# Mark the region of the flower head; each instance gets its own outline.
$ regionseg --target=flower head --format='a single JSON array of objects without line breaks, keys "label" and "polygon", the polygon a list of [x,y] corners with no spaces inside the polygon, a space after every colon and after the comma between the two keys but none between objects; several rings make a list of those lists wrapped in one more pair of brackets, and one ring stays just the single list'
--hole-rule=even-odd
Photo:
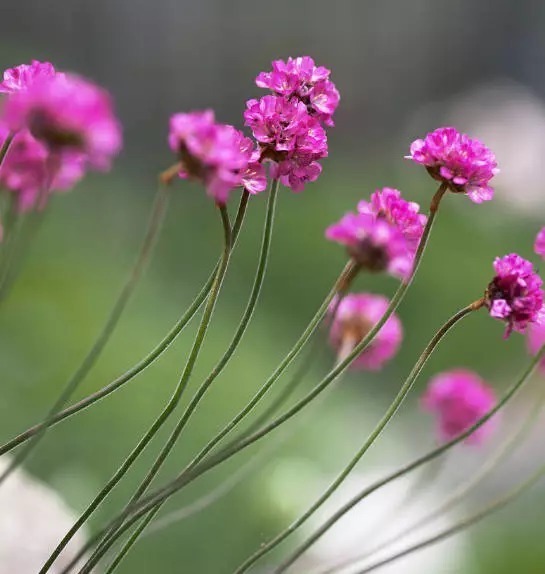
[{"label": "flower head", "polygon": [[0,84],[0,93],[12,93],[28,89],[33,83],[44,78],[49,78],[55,76],[56,72],[54,67],[51,63],[34,60],[29,64],[24,64],[5,70],[3,74],[3,80]]},{"label": "flower head", "polygon": [[122,141],[120,125],[114,114],[110,97],[105,91],[85,79],[73,75],[55,74],[57,75],[39,78],[24,90],[12,93],[5,103],[5,119],[11,131],[16,131],[27,128],[35,138],[43,143],[50,152],[57,154],[70,153],[80,153],[85,159],[86,164],[98,169],[108,169],[112,159],[120,150]]},{"label": "flower head", "polygon": [[543,227],[538,233],[535,240],[534,249],[535,253],[539,255],[545,260],[545,227]]},{"label": "flower head", "polygon": [[[533,323],[528,326],[526,333],[527,337],[526,340],[529,352],[533,355],[537,354],[545,343],[545,323]],[[545,374],[545,357],[540,362],[539,367],[540,371]]]},{"label": "flower head", "polygon": [[456,193],[465,193],[473,202],[478,203],[492,199],[495,190],[488,183],[499,171],[494,153],[477,139],[473,139],[451,127],[444,127],[427,134],[424,139],[417,139],[411,144],[410,155],[405,157],[425,166],[432,177],[447,184],[449,189]]},{"label": "flower head", "polygon": [[530,323],[541,323],[543,319],[543,307],[544,295],[542,287],[543,282],[540,277],[534,270],[532,263],[515,254],[510,254],[494,260],[495,276],[489,285],[485,294],[485,304],[489,310],[490,315],[507,323],[505,337],[508,337],[513,330],[524,333]]},{"label": "flower head", "polygon": [[358,205],[358,213],[347,213],[340,221],[326,228],[326,237],[346,246],[349,254],[357,264],[366,269],[375,272],[386,271],[395,276],[405,280],[409,278],[412,272],[415,254],[426,222],[426,216],[420,214],[418,204],[408,202],[403,199],[399,191],[388,188],[374,192],[370,202],[361,201]]},{"label": "flower head", "polygon": [[[442,373],[432,378],[424,395],[421,400],[422,408],[436,415],[437,423],[437,433],[440,441],[449,441],[468,429],[476,423],[495,405],[496,401],[494,390],[483,381],[476,373],[467,370],[460,369]],[[494,418],[481,426],[465,439],[466,444],[479,444],[490,435],[494,428]]]},{"label": "flower head", "polygon": [[[330,336],[331,345],[337,352],[340,359],[351,351],[368,333],[371,329],[382,317],[389,305],[388,299],[382,296],[365,293],[345,295],[338,304],[335,299],[330,308],[331,313],[336,307],[336,312],[331,325]],[[353,368],[368,370],[380,370],[384,364],[394,357],[399,348],[403,334],[401,322],[397,316],[393,313],[370,344],[355,360],[352,364]]]},{"label": "flower head", "polygon": [[332,117],[339,103],[340,95],[333,82],[329,79],[330,70],[320,66],[316,66],[312,58],[305,56],[294,58],[288,58],[286,62],[282,60],[277,60],[272,63],[272,71],[260,73],[256,79],[256,84],[260,87],[269,89],[276,95],[282,96],[290,101],[294,100],[303,103],[309,114],[315,116],[329,126],[333,125]]},{"label": "flower head", "polygon": [[226,203],[230,192],[236,187],[244,185],[251,194],[265,190],[266,182],[264,171],[259,159],[259,151],[254,149],[253,142],[232,126],[216,123],[213,110],[174,114],[170,121],[169,144],[172,150],[177,154],[181,161],[180,177],[201,180],[206,187],[208,194],[221,204]]}]

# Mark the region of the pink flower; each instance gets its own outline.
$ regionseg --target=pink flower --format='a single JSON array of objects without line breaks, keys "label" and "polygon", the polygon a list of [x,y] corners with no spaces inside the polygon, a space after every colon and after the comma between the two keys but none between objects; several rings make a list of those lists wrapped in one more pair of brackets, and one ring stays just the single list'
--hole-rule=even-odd
[{"label": "pink flower", "polygon": [[3,74],[3,81],[0,85],[0,93],[12,93],[25,90],[31,86],[35,82],[45,78],[49,78],[57,74],[54,67],[51,63],[34,60],[29,64],[23,64],[6,70]]},{"label": "pink flower", "polygon": [[110,98],[107,93],[87,80],[71,75],[58,74],[54,76],[39,78],[24,90],[12,93],[5,103],[4,116],[10,130],[17,131],[26,128],[54,154],[82,154],[86,164],[98,169],[109,169],[112,159],[120,150],[122,141],[120,125],[114,114]]},{"label": "pink flower", "polygon": [[196,179],[203,182],[209,195],[220,204],[226,203],[230,193],[233,189],[244,185],[249,192],[254,194],[263,191],[266,186],[266,179],[263,167],[259,160],[259,151],[254,148],[253,142],[232,126],[216,123],[213,111],[207,110],[202,112],[182,113],[173,115],[170,121],[169,146],[180,157],[182,168],[178,174],[183,178]]},{"label": "pink flower", "polygon": [[426,167],[431,176],[435,179],[447,183],[451,191],[457,193],[465,193],[473,202],[478,203],[492,199],[494,192],[493,188],[489,186],[489,182],[499,171],[493,152],[477,139],[473,139],[451,127],[444,127],[427,134],[425,138],[415,140],[410,146],[410,155],[406,157]]},{"label": "pink flower", "polygon": [[532,263],[515,254],[510,254],[500,258],[496,258],[494,262],[495,276],[489,285],[485,294],[485,303],[491,316],[507,323],[505,338],[509,336],[513,330],[524,333],[529,324],[542,322],[544,317],[543,303],[544,295],[542,287],[543,282],[539,275],[535,272]]},{"label": "pink flower", "polygon": [[544,259],[545,259],[545,228],[544,226],[539,232],[536,237],[534,248],[535,253],[539,255]]},{"label": "pink flower", "polygon": [[[526,332],[527,337],[526,340],[529,352],[533,355],[537,354],[545,343],[545,323],[530,323]],[[540,362],[539,367],[540,371],[545,374],[545,357]]]},{"label": "pink flower", "polygon": [[412,272],[415,254],[426,222],[426,216],[419,214],[419,208],[417,204],[405,201],[398,190],[386,188],[375,192],[371,197],[371,202],[361,201],[358,205],[358,213],[348,213],[339,221],[326,229],[326,238],[346,246],[349,254],[361,267],[374,272],[387,271],[394,276],[407,280]]},{"label": "pink flower", "polygon": [[[450,441],[475,424],[495,406],[496,400],[494,390],[483,381],[477,374],[467,370],[459,369],[442,373],[432,378],[424,395],[421,400],[422,409],[433,413],[437,420],[437,433],[440,441]],[[491,419],[481,426],[463,441],[468,444],[479,444],[493,432],[495,425],[495,419]]]},{"label": "pink flower", "polygon": [[256,79],[256,84],[260,87],[269,89],[276,95],[282,96],[290,100],[297,100],[303,103],[310,114],[315,116],[329,126],[334,125],[332,117],[339,103],[340,95],[333,82],[329,81],[330,70],[315,66],[313,59],[307,56],[293,58],[289,57],[287,61],[277,60],[272,63],[272,72],[261,72]]},{"label": "pink flower", "polygon": [[[381,319],[389,304],[388,299],[382,296],[365,293],[345,295],[339,303],[330,329],[330,341],[332,346],[337,352],[341,361],[368,333],[375,324]],[[401,322],[395,314],[389,318],[371,343],[355,360],[352,364],[352,368],[367,370],[380,370],[384,364],[394,357],[399,348],[403,335]],[[336,302],[335,300],[330,307],[330,312],[334,309]]]}]

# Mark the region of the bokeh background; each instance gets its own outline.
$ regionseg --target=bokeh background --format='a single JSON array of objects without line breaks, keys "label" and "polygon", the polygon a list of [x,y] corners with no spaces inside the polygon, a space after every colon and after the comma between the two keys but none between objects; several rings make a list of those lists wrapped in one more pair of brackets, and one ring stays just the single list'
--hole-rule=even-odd
[{"label": "bokeh background", "polygon": [[[483,139],[496,152],[501,168],[495,201],[478,207],[462,196],[447,196],[419,275],[400,309],[406,337],[397,360],[378,374],[352,373],[310,413],[275,437],[258,460],[255,448],[175,497],[163,515],[188,505],[221,483],[230,491],[207,509],[144,538],[118,571],[128,573],[226,574],[312,502],[354,453],[378,419],[434,330],[452,313],[480,295],[490,278],[492,258],[515,250],[531,259],[533,236],[544,223],[542,163],[545,156],[545,4],[538,0],[410,0],[262,2],[209,0],[2,0],[0,7],[0,69],[37,58],[90,77],[111,90],[124,126],[125,146],[112,174],[89,176],[74,192],[54,198],[24,261],[14,291],[0,309],[0,430],[2,442],[41,418],[96,336],[138,249],[155,189],[156,174],[172,162],[166,143],[167,121],[172,112],[213,107],[219,119],[241,127],[245,100],[260,94],[252,79],[274,59],[307,54],[330,69],[342,96],[322,177],[298,196],[282,190],[266,286],[243,345],[208,395],[161,477],[169,477],[247,400],[285,354],[316,310],[344,263],[344,251],[323,239],[323,228],[380,186],[396,187],[425,207],[435,187],[424,171],[403,159],[412,140],[439,125],[453,124]],[[175,186],[163,234],[147,273],[103,357],[77,393],[80,397],[102,386],[136,362],[158,342],[192,300],[210,271],[221,249],[221,230],[212,204],[196,185],[182,183]],[[25,468],[56,490],[76,512],[82,510],[136,442],[167,400],[182,369],[196,324],[195,320],[163,358],[116,395],[51,431]],[[502,326],[480,313],[458,326],[428,363],[412,396],[358,469],[348,489],[356,489],[434,445],[432,421],[419,410],[418,398],[431,374],[458,365],[475,369],[501,392],[528,361],[523,336],[502,340]],[[541,574],[545,569],[541,519],[544,491],[538,487],[511,507],[448,544],[392,566],[389,572],[431,572],[439,574]],[[404,482],[365,506],[310,556],[307,567],[362,551],[377,533],[386,535],[399,522],[420,515],[478,467],[493,445],[478,449],[458,448],[429,488],[403,510],[391,503],[403,501]],[[266,196],[254,197],[206,345],[192,380],[194,389],[225,349],[242,313],[255,269]],[[460,515],[500,493],[543,459],[539,429],[532,440],[477,491]],[[92,530],[118,509],[144,473],[168,432],[168,427],[89,524]],[[522,420],[543,381],[537,380],[502,417],[502,433]],[[300,392],[313,385],[335,360],[325,341]],[[355,288],[389,294],[397,287],[392,279],[360,277]],[[253,461],[245,479],[230,488],[229,481],[246,461]]]}]

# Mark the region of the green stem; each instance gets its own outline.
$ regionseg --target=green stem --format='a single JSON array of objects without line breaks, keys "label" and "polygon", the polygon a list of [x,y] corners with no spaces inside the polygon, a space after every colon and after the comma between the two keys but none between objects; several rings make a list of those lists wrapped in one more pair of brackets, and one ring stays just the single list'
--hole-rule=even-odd
[{"label": "green stem", "polygon": [[[309,537],[300,548],[300,553],[307,550],[341,518],[359,503],[375,491],[438,457],[465,439],[484,424],[493,416],[519,391],[533,371],[538,362],[545,354],[545,345],[532,360],[529,366],[515,383],[504,394],[496,406],[465,431],[454,438],[402,467],[393,473],[366,488],[342,506]],[[138,516],[139,511],[134,515]]]},{"label": "green stem", "polygon": [[[272,180],[269,194],[260,254],[255,277],[248,302],[238,327],[225,353],[198,389],[186,409],[171,435],[146,476],[130,500],[127,507],[132,505],[141,498],[161,468],[174,447],[192,415],[210,387],[226,366],[234,354],[249,324],[257,303],[262,287],[269,257],[279,183],[279,180]],[[122,549],[108,570],[108,574],[114,570],[136,541],[140,534],[153,519],[160,509],[160,504],[139,526]]]},{"label": "green stem", "polygon": [[2,165],[9,149],[11,145],[16,134],[14,132],[10,132],[5,139],[1,147],[0,148],[0,169]]},{"label": "green stem", "polygon": [[[333,482],[312,506],[284,530],[267,543],[261,545],[259,549],[252,555],[236,570],[234,574],[241,574],[246,571],[256,562],[271,551],[301,526],[326,502],[345,480],[357,464],[376,440],[393,417],[410,391],[427,361],[443,338],[453,326],[470,313],[479,308],[482,303],[472,304],[462,309],[455,314],[438,330],[420,356],[398,393],[382,418],[370,434],[356,454]],[[279,574],[285,571],[305,550],[301,547],[295,550],[293,554],[275,571]]]},{"label": "green stem", "polygon": [[87,355],[76,371],[67,383],[60,395],[46,416],[38,431],[29,443],[14,459],[0,477],[0,483],[27,458],[45,435],[47,428],[51,424],[51,420],[56,416],[92,368],[104,349],[116,327],[122,315],[150,257],[161,227],[166,209],[168,196],[167,189],[160,187],[157,193],[144,240],[135,264],[101,332]]},{"label": "green stem", "polygon": [[160,414],[133,450],[119,468],[86,509],[55,549],[38,574],[45,574],[71,539],[101,503],[122,479],[135,461],[175,410],[187,385],[205,338],[228,265],[231,249],[231,230],[226,208],[222,205],[219,209],[223,226],[224,238],[224,246],[222,258],[211,289],[196,336],[184,369],[177,386],[171,398]]},{"label": "green stem", "polygon": [[[106,386],[56,414],[48,420],[29,428],[0,447],[0,456],[5,454],[34,436],[42,430],[53,426],[87,408],[115,391],[135,377],[150,365],[165,351],[181,332],[193,317],[204,301],[210,290],[219,265],[218,264],[199,293],[184,314],[175,324],[159,344],[143,359],[125,373]],[[243,192],[232,233],[234,245],[236,241],[246,212],[249,196],[248,192]]]}]

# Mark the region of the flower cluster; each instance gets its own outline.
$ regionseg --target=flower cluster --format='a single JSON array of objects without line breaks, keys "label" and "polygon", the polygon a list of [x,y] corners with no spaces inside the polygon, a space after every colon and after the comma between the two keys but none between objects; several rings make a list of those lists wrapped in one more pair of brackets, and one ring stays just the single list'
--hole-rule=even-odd
[{"label": "flower cluster", "polygon": [[[435,414],[437,421],[437,434],[440,441],[449,441],[461,433],[466,431],[494,407],[496,400],[494,390],[483,381],[477,374],[467,370],[460,369],[442,373],[434,377],[430,382],[421,402],[423,409]],[[494,429],[494,418],[477,429],[464,440],[468,444],[478,444],[488,437]]]},{"label": "flower cluster", "polygon": [[534,245],[534,249],[535,253],[545,259],[545,226],[539,232],[536,237]]},{"label": "flower cluster", "polygon": [[265,172],[259,160],[259,154],[250,138],[246,137],[232,126],[216,123],[213,110],[207,110],[191,113],[179,113],[172,116],[170,121],[169,144],[172,150],[180,158],[180,168],[178,173],[181,178],[196,179],[203,182],[208,193],[218,204],[225,204],[231,191],[237,187],[244,186],[249,192],[254,194],[263,191],[266,186]]},{"label": "flower cluster", "polygon": [[427,134],[425,138],[415,140],[410,147],[410,155],[406,157],[417,163],[425,166],[432,177],[437,180],[445,183],[452,192],[459,193],[465,193],[473,202],[478,203],[492,199],[494,192],[489,183],[493,176],[498,173],[497,163],[493,152],[478,140],[459,132],[454,127],[444,127]]},{"label": "flower cluster", "polygon": [[[341,360],[354,349],[357,344],[361,342],[373,327],[381,318],[388,308],[389,300],[383,296],[366,293],[345,295],[340,301],[334,300],[329,311],[335,313],[330,330],[330,342],[333,348],[337,351],[338,359]],[[387,321],[370,344],[354,361],[351,366],[356,369],[373,370],[379,370],[390,360],[395,356],[401,343],[403,332],[401,322],[394,313]]]},{"label": "flower cluster", "polygon": [[349,213],[342,217],[340,221],[326,228],[326,237],[346,246],[349,254],[358,265],[367,270],[375,272],[386,271],[405,280],[409,278],[412,272],[415,254],[427,220],[426,216],[420,213],[418,204],[404,200],[398,190],[387,188],[373,192],[370,202],[360,201],[357,208],[357,213]]}]

